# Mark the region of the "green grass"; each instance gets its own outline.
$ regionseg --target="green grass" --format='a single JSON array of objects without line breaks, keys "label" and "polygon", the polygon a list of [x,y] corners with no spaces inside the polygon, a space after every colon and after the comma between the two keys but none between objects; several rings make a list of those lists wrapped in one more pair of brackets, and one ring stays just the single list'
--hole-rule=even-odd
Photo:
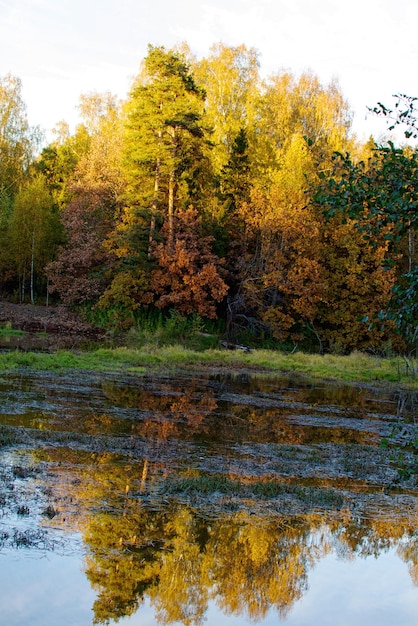
[{"label": "green grass", "polygon": [[249,353],[215,349],[197,351],[178,346],[157,347],[149,344],[139,348],[100,348],[89,351],[58,351],[54,353],[41,353],[17,351],[0,353],[0,373],[22,368],[30,368],[42,370],[58,370],[71,369],[103,371],[107,370],[133,372],[139,373],[154,369],[191,369],[195,371],[209,367],[227,369],[231,371],[245,369],[254,372],[276,374],[293,372],[316,378],[350,382],[385,383],[407,384],[418,389],[418,379],[411,376],[410,371],[401,357],[381,358],[357,352],[347,356],[305,354],[299,352],[292,354],[270,350],[255,350]]},{"label": "green grass", "polygon": [[4,324],[0,324],[0,337],[20,336],[24,335],[24,331],[16,329],[13,328],[10,322],[8,322]]}]

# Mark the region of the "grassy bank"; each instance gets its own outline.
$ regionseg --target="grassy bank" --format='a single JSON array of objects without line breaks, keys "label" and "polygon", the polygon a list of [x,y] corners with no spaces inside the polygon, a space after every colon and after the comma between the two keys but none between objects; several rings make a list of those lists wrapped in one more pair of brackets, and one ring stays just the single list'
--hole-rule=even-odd
[{"label": "grassy bank", "polygon": [[406,384],[418,388],[418,379],[416,375],[417,363],[400,357],[382,358],[359,353],[354,353],[348,356],[306,354],[297,352],[292,354],[277,351],[257,350],[247,353],[241,351],[217,350],[194,351],[177,346],[161,347],[157,348],[145,346],[139,349],[121,348],[108,349],[102,348],[84,352],[60,351],[53,353],[42,353],[15,351],[0,353],[0,372],[7,372],[22,368],[31,368],[41,370],[59,370],[72,369],[106,371],[121,371],[141,373],[154,370],[189,369],[196,371],[207,368],[219,368],[234,371],[243,369],[262,373],[277,374],[289,372],[299,373],[311,377],[353,382]]}]

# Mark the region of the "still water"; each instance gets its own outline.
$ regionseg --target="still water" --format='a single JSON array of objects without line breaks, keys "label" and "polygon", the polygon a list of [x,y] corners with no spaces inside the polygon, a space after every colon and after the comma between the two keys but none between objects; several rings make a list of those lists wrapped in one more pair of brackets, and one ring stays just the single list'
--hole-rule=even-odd
[{"label": "still water", "polygon": [[[400,481],[393,451],[413,436],[417,396],[364,387],[346,387],[291,378],[269,380],[243,375],[122,376],[113,374],[60,376],[35,373],[0,378],[0,520],[0,622],[10,626],[120,624],[132,626],[166,624],[252,624],[294,626],[367,626],[416,626],[418,622],[418,491],[415,476]],[[407,468],[411,452],[402,449],[402,467]],[[390,449],[381,447],[382,438],[389,438]]]}]

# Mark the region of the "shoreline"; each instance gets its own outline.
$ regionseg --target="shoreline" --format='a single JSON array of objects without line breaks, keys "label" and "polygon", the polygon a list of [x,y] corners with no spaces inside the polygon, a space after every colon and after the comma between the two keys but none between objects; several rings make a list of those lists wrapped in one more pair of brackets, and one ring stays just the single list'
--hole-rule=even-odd
[{"label": "shoreline", "polygon": [[354,353],[348,356],[307,354],[301,352],[287,353],[270,350],[254,350],[248,353],[220,349],[216,350],[196,351],[179,346],[158,346],[146,345],[138,348],[118,347],[113,348],[97,347],[89,350],[73,349],[58,350],[51,352],[8,350],[0,352],[0,373],[6,374],[23,368],[45,371],[81,370],[103,372],[109,371],[140,375],[154,371],[171,373],[178,370],[208,371],[274,377],[296,375],[324,381],[387,387],[398,389],[418,390],[418,380],[416,359],[410,365],[407,360],[401,357],[377,357],[362,353]]}]

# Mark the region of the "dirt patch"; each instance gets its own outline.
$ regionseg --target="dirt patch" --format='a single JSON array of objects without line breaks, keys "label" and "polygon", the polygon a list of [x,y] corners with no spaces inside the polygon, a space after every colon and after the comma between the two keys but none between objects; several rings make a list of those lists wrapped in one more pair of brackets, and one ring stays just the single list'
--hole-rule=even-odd
[{"label": "dirt patch", "polygon": [[85,337],[99,338],[104,332],[87,323],[78,315],[65,305],[51,306],[46,306],[26,304],[16,304],[4,301],[0,301],[0,324],[9,323],[13,329],[20,330],[30,333],[45,333],[59,335],[77,335]]}]

